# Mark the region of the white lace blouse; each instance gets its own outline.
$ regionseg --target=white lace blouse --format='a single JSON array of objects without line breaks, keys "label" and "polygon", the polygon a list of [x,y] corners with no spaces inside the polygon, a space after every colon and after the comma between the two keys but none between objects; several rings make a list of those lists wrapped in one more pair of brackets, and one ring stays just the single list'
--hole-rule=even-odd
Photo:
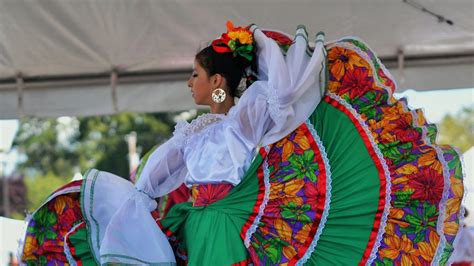
[{"label": "white lace blouse", "polygon": [[294,43],[284,55],[275,41],[265,36],[259,29],[255,27],[254,36],[257,44],[259,73],[259,79],[246,90],[238,102],[229,112],[227,116],[220,114],[204,114],[190,123],[183,121],[177,124],[173,137],[154,151],[150,156],[144,167],[137,185],[144,191],[151,191],[151,197],[158,197],[172,191],[184,182],[187,185],[224,182],[237,185],[250,165],[258,146],[265,146],[281,139],[306,120],[321,99],[321,88],[324,88],[325,68],[325,53],[322,36],[318,35],[314,52],[310,55],[305,28],[298,29]]}]

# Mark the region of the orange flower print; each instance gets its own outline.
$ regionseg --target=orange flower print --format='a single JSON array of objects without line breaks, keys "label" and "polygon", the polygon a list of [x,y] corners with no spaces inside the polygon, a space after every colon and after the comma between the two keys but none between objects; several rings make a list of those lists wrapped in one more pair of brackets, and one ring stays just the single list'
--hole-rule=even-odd
[{"label": "orange flower print", "polygon": [[391,221],[387,221],[387,223],[385,227],[385,234],[389,236],[391,236],[395,234],[395,224],[390,222]]},{"label": "orange flower print", "polygon": [[383,239],[385,243],[389,246],[385,248],[380,251],[380,256],[383,258],[388,258],[394,260],[401,256],[401,265],[422,265],[418,258],[419,254],[418,250],[413,248],[413,244],[409,238],[404,234],[401,239],[396,235],[389,236]]},{"label": "orange flower print", "polygon": [[453,236],[456,235],[459,230],[459,224],[455,222],[445,222],[444,225],[444,232],[445,234]]},{"label": "orange flower print", "polygon": [[56,212],[59,215],[61,215],[65,209],[67,207],[72,208],[74,204],[74,203],[71,197],[67,195],[62,195],[64,196],[59,196],[55,199],[54,204],[54,208]]},{"label": "orange flower print", "polygon": [[311,223],[306,223],[296,235],[295,238],[298,242],[302,244],[305,243],[308,238],[308,236],[310,232],[312,225]]},{"label": "orange flower print", "polygon": [[330,92],[336,93],[337,90],[341,87],[341,83],[338,81],[332,81],[332,79],[329,83],[328,88]]},{"label": "orange flower print", "polygon": [[457,213],[459,211],[461,203],[461,198],[451,198],[450,200],[449,198],[446,204],[446,219],[449,220],[452,215]]},{"label": "orange flower print", "polygon": [[333,47],[330,51],[328,55],[328,59],[330,62],[330,72],[337,81],[341,80],[347,70],[352,70],[354,66],[362,66],[370,69],[368,63],[359,56],[356,52],[342,48],[338,47]]},{"label": "orange flower print", "polygon": [[[275,220],[274,224],[275,228],[278,233],[279,237],[284,241],[288,243],[291,243],[292,233],[293,233],[292,229],[288,223],[282,219],[279,218]],[[293,246],[291,244],[283,247],[283,254],[286,258],[290,259],[294,257],[297,253]]]},{"label": "orange flower print", "polygon": [[310,147],[309,141],[305,134],[303,130],[299,129],[297,129],[294,134],[292,133],[277,143],[276,142],[276,147],[281,148],[283,149],[282,154],[282,161],[287,161],[290,156],[296,151],[301,151],[299,152],[309,149]]},{"label": "orange flower print", "polygon": [[24,261],[31,260],[35,260],[36,258],[36,256],[34,254],[34,253],[38,248],[38,244],[36,238],[33,236],[28,236],[25,241],[23,253],[23,259]]},{"label": "orange flower print", "polygon": [[463,179],[454,178],[456,177],[451,176],[450,179],[451,184],[452,188],[452,190],[456,198],[462,198],[464,193],[464,186],[462,180]]},{"label": "orange flower print", "polygon": [[429,242],[422,242],[418,243],[418,247],[420,254],[424,260],[428,261],[432,261],[433,258],[435,254],[439,241],[439,236],[434,231],[430,231],[429,238]]},{"label": "orange flower print", "polygon": [[418,170],[419,169],[415,166],[411,164],[406,164],[402,166],[395,170],[395,173],[398,174],[409,175],[417,172]]},{"label": "orange flower print", "polygon": [[435,150],[431,148],[428,152],[424,153],[418,160],[418,164],[421,166],[429,166],[435,170],[440,173],[442,172],[442,165],[440,161],[438,160],[437,155]]},{"label": "orange flower print", "polygon": [[287,242],[291,241],[292,232],[292,228],[290,226],[287,222],[280,218],[279,218],[274,221],[274,226],[279,235],[281,239]]},{"label": "orange flower print", "polygon": [[284,246],[282,251],[284,256],[289,259],[293,258],[297,253],[294,247],[290,245],[288,246]]},{"label": "orange flower print", "polygon": [[[404,221],[403,220],[404,212],[402,209],[396,208],[391,208],[388,217],[388,221],[387,225],[391,224],[394,226],[396,224],[401,227],[407,228],[410,224]],[[392,231],[392,235],[394,231],[394,227],[389,229],[393,229]]]},{"label": "orange flower print", "polygon": [[276,184],[272,184],[270,191],[270,201],[277,199],[281,200],[284,205],[288,205],[290,202],[294,202],[297,205],[303,205],[303,199],[296,195],[303,187],[305,183],[303,179],[294,179],[284,184],[280,183]]}]

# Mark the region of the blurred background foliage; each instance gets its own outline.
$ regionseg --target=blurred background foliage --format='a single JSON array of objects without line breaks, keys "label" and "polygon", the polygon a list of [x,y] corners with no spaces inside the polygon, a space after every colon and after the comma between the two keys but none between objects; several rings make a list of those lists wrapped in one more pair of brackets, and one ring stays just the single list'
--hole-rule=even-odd
[{"label": "blurred background foliage", "polygon": [[[21,121],[13,146],[20,154],[21,161],[17,166],[16,175],[22,175],[27,189],[27,210],[32,211],[37,208],[50,193],[66,183],[70,182],[74,175],[85,172],[88,168],[95,168],[113,173],[127,179],[130,173],[128,155],[128,145],[125,137],[132,132],[137,132],[137,148],[139,155],[143,155],[154,146],[162,143],[171,137],[175,123],[175,119],[183,113],[163,113],[147,114],[123,113],[115,115],[78,118],[72,117],[64,117],[51,119],[37,118],[30,118]],[[12,217],[19,218],[25,215],[23,210],[13,210]],[[190,113],[185,118],[191,119],[195,117],[195,113]]]}]

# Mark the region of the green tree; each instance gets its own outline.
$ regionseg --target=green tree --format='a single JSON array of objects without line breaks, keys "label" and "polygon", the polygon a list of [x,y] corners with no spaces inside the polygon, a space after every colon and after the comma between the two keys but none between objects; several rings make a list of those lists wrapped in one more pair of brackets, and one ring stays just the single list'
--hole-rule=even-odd
[{"label": "green tree", "polygon": [[83,171],[92,167],[113,173],[123,177],[128,177],[129,172],[128,161],[128,147],[125,139],[127,134],[129,134],[133,131],[137,133],[137,145],[141,153],[145,153],[154,146],[167,140],[171,135],[174,123],[173,118],[174,114],[168,114],[164,113],[156,114],[141,114],[124,113],[112,116],[104,116],[79,119],[79,133],[75,139],[76,143],[80,143],[77,152],[79,155],[81,168]]},{"label": "green tree", "polygon": [[171,135],[173,130],[175,113],[141,114],[125,113],[115,115],[79,118],[42,119],[38,118],[25,119],[21,121],[19,131],[14,141],[14,146],[22,155],[24,159],[18,166],[17,172],[24,174],[27,189],[28,209],[33,210],[37,208],[51,192],[70,181],[77,170],[83,173],[89,168],[95,168],[113,173],[125,178],[129,177],[128,148],[125,136],[133,131],[137,133],[137,142],[138,150],[143,154],[152,148],[168,139]]},{"label": "green tree", "polygon": [[18,133],[15,138],[13,146],[19,150],[21,154],[26,156],[24,161],[19,164],[19,170],[29,176],[42,175],[50,173],[60,176],[71,176],[74,170],[74,166],[78,165],[79,159],[73,145],[65,145],[59,141],[60,124],[57,119],[48,119],[32,118],[30,119],[25,119],[21,121]]},{"label": "green tree", "polygon": [[52,192],[57,189],[69,182],[71,180],[59,177],[51,173],[46,174],[41,176],[35,176],[24,179],[27,190],[27,208],[28,212],[32,212],[40,206]]},{"label": "green tree", "polygon": [[465,107],[454,116],[448,114],[444,117],[439,125],[439,144],[448,144],[459,148],[462,153],[466,151],[474,145],[474,105],[469,107]]}]

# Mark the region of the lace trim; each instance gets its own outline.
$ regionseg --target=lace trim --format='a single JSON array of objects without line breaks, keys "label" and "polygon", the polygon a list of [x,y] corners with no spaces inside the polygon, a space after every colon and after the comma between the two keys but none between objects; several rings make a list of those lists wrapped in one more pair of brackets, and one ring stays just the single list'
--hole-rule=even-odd
[{"label": "lace trim", "polygon": [[277,94],[277,93],[269,88],[267,88],[266,91],[267,97],[268,109],[270,116],[275,123],[276,124],[282,124],[286,121],[281,121],[285,118],[284,117],[281,111],[280,104]]},{"label": "lace trim", "polygon": [[71,266],[75,266],[77,265],[76,261],[73,257],[71,253],[70,249],[68,245],[68,239],[70,234],[74,232],[75,232],[76,229],[83,224],[85,223],[83,222],[81,222],[71,228],[64,238],[64,252],[68,261],[68,262]]},{"label": "lace trim", "polygon": [[429,139],[426,139],[427,143],[428,143],[436,150],[437,156],[441,163],[443,168],[443,173],[444,185],[442,197],[439,203],[439,214],[437,222],[437,226],[436,231],[440,237],[440,241],[432,261],[432,265],[438,265],[443,253],[444,249],[446,246],[446,238],[444,232],[444,224],[446,213],[445,214],[446,208],[446,203],[448,199],[450,188],[450,178],[449,167],[444,157],[443,152],[439,146],[433,145],[429,142]]},{"label": "lace trim", "polygon": [[[84,174],[84,178],[81,189],[81,197],[80,202],[84,220],[88,229],[87,232],[87,239],[91,250],[92,256],[96,263],[99,264],[100,260],[100,227],[98,222],[94,217],[93,212],[94,190],[96,181],[100,172],[95,169],[90,169]],[[89,204],[86,204],[86,197],[88,200]]]},{"label": "lace trim", "polygon": [[302,265],[307,262],[307,261],[311,256],[315,248],[325,226],[329,212],[332,193],[331,194],[332,189],[332,185],[331,172],[329,160],[326,153],[325,148],[320,138],[309,119],[306,122],[307,126],[316,142],[322,156],[326,172],[326,191],[325,204],[321,220],[319,225],[315,236],[312,242],[302,258],[295,265]]},{"label": "lace trim", "polygon": [[182,147],[186,144],[189,137],[200,132],[203,132],[204,129],[208,128],[208,125],[221,121],[226,117],[224,114],[218,114],[206,113],[201,115],[196,118],[190,123],[186,121],[182,120],[178,121],[175,127],[173,134],[174,137],[172,143],[178,147]]},{"label": "lace trim", "polygon": [[[264,213],[264,211],[268,202],[270,194],[270,183],[269,179],[270,173],[268,166],[267,158],[265,158],[262,165],[263,166],[264,180],[265,189],[264,198],[259,208],[259,212],[254,221],[246,233],[246,236],[244,241],[244,245],[248,248],[250,247],[250,240],[252,236],[256,231],[260,222],[260,220]],[[267,155],[269,152],[269,148],[267,145],[265,148]]]},{"label": "lace trim", "polygon": [[327,96],[335,100],[348,109],[355,118],[356,118],[366,134],[375,152],[383,167],[386,181],[385,200],[385,204],[383,213],[381,219],[380,224],[375,242],[370,255],[365,265],[370,265],[376,258],[378,249],[380,248],[381,243],[385,229],[390,208],[391,197],[390,193],[391,189],[391,176],[386,162],[381,151],[375,141],[368,127],[362,118],[352,106],[337,95],[328,91]]},{"label": "lace trim", "polygon": [[[468,193],[469,193],[463,181],[463,187],[464,191],[461,203],[459,222],[459,227],[460,229],[453,242],[453,249],[455,245],[456,247],[459,240],[463,229],[464,231],[464,226],[465,210],[464,205],[465,207],[465,203]],[[465,162],[463,156],[457,148],[454,148],[459,157],[461,161],[462,174],[463,180],[466,176],[466,171]],[[452,257],[451,255],[446,264],[447,265],[451,265],[452,263]]]}]

